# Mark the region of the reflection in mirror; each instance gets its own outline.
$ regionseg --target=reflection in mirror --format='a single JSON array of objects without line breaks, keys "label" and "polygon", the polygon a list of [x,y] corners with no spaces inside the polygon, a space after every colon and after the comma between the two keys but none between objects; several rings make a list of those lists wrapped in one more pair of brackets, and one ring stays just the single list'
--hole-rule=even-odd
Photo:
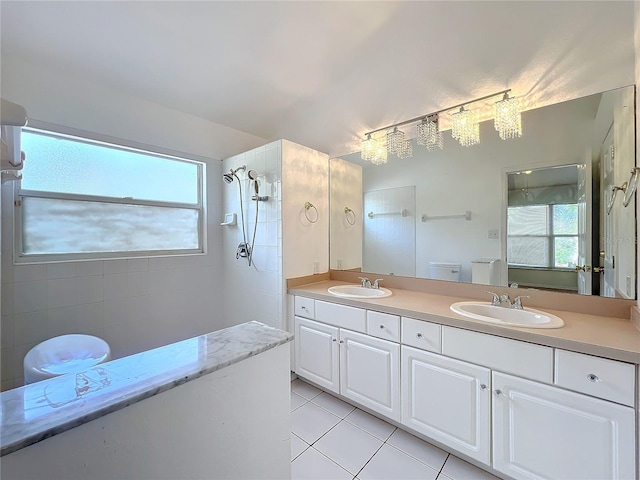
[{"label": "reflection in mirror", "polygon": [[[414,157],[402,159],[390,154],[388,164],[376,165],[361,160],[359,152],[331,161],[331,229],[330,260],[332,269],[349,270],[496,285],[516,283],[520,286],[621,298],[635,298],[636,213],[634,200],[623,206],[623,191],[613,201],[609,216],[606,211],[615,189],[628,182],[635,167],[634,87],[631,86],[558,104],[522,112],[522,138],[500,140],[491,120],[480,123],[480,144],[463,148],[445,131],[444,149],[431,152],[413,142]],[[345,217],[345,206],[356,214],[353,226]]]}]

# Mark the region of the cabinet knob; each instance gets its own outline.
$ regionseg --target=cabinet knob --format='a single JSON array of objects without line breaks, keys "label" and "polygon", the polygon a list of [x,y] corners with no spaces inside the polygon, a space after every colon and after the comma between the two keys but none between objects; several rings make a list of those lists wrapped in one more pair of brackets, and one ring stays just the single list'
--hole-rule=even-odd
[{"label": "cabinet knob", "polygon": [[418,338],[422,338],[423,336],[423,334],[421,333],[417,333],[416,336]]},{"label": "cabinet knob", "polygon": [[500,389],[496,389],[495,392],[496,395],[498,396],[502,395],[502,391]]},{"label": "cabinet knob", "polygon": [[301,308],[302,310],[306,310],[306,306],[301,306]]},{"label": "cabinet knob", "polygon": [[481,384],[480,387],[480,389],[484,391],[487,390],[487,385],[483,384]]},{"label": "cabinet knob", "polygon": [[342,340],[341,339],[339,343],[341,344],[344,344],[344,341]]},{"label": "cabinet knob", "polygon": [[334,338],[333,337],[332,341],[335,342],[338,340]]},{"label": "cabinet knob", "polygon": [[599,382],[600,380],[598,376],[594,374],[588,374],[587,377],[588,380],[595,383],[595,382]]},{"label": "cabinet knob", "polygon": [[384,325],[380,325],[380,329],[384,329],[385,328]]}]

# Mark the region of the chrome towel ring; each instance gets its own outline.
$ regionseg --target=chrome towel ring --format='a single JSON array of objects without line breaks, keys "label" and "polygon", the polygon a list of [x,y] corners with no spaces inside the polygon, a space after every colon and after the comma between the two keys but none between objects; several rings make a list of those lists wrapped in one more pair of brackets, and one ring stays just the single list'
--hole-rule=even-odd
[{"label": "chrome towel ring", "polygon": [[[317,222],[319,218],[319,213],[317,209],[312,203],[307,201],[304,206],[305,210],[304,213],[305,217],[309,222],[313,224]],[[315,219],[310,218],[309,215],[309,210],[311,209],[315,210]]]},{"label": "chrome towel ring", "polygon": [[351,209],[349,207],[345,206],[344,208],[344,212],[346,221],[349,225],[355,225],[356,221],[356,217],[355,212]]}]

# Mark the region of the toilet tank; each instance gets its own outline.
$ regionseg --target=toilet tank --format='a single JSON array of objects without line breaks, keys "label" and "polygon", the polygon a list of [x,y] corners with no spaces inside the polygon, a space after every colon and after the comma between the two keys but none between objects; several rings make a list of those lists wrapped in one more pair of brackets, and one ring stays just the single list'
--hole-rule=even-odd
[{"label": "toilet tank", "polygon": [[472,283],[488,285],[501,285],[500,276],[500,260],[493,258],[480,258],[471,262],[472,264]]},{"label": "toilet tank", "polygon": [[429,278],[438,280],[455,281],[460,281],[460,276],[462,267],[461,264],[457,263],[429,262]]}]

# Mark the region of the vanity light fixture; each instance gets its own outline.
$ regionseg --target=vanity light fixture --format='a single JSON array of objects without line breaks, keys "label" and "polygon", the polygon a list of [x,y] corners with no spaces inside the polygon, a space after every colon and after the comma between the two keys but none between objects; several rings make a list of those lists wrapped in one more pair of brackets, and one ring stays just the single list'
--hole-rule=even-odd
[{"label": "vanity light fixture", "polygon": [[387,141],[387,151],[392,154],[399,155],[403,149],[405,140],[405,135],[403,131],[398,130],[397,125],[392,132],[387,133],[386,137]]},{"label": "vanity light fixture", "polygon": [[466,147],[480,143],[479,128],[479,124],[477,116],[474,111],[466,109],[462,105],[459,112],[452,114],[452,137],[457,140],[461,145]]},{"label": "vanity light fixture", "polygon": [[421,123],[417,125],[417,144],[420,145],[426,146],[428,151],[433,151],[438,149],[442,150],[444,146],[443,137],[443,133],[439,131],[439,118],[437,113],[424,118]]},{"label": "vanity light fixture", "polygon": [[387,163],[388,153],[387,147],[382,141],[378,140],[376,143],[376,147],[373,156],[370,161],[376,165],[381,165]]},{"label": "vanity light fixture", "polygon": [[371,161],[374,157],[377,147],[377,141],[371,138],[371,134],[367,134],[367,138],[361,142],[361,158],[366,161]]},{"label": "vanity light fixture", "polygon": [[[380,165],[387,162],[388,154],[392,154],[402,158],[407,158],[413,155],[413,144],[398,127],[418,122],[417,129],[416,144],[427,147],[429,151],[443,149],[443,137],[440,131],[438,114],[456,109],[461,109],[452,115],[452,136],[464,146],[471,146],[479,143],[479,123],[476,113],[464,107],[499,95],[504,95],[502,101],[497,102],[495,108],[496,114],[495,125],[502,139],[514,138],[522,136],[520,103],[514,98],[507,96],[511,89],[501,91],[424,115],[373,130],[365,134],[366,139],[361,142],[361,159]],[[372,134],[387,131],[386,135],[378,139],[372,138]]]},{"label": "vanity light fixture", "polygon": [[411,140],[404,140],[397,154],[398,158],[403,159],[408,158],[413,156],[413,145]]},{"label": "vanity light fixture", "polygon": [[500,138],[504,140],[508,139],[517,138],[522,136],[521,116],[521,108],[518,99],[515,97],[509,97],[508,92],[505,92],[503,99],[495,103],[495,115],[494,124],[496,131],[498,131]]}]

